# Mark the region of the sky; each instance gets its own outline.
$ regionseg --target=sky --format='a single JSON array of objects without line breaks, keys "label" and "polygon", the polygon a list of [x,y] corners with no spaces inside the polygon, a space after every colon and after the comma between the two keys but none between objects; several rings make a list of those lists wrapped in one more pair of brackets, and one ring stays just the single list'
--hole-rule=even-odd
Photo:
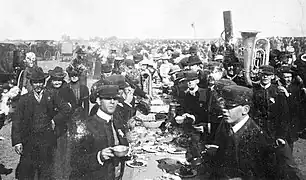
[{"label": "sky", "polygon": [[[249,30],[253,30],[260,31],[259,36],[265,37],[270,36],[306,36],[306,0],[0,0],[0,40],[9,39],[50,39],[59,40],[63,34],[68,35],[73,38],[87,38],[96,36],[103,37],[116,36],[120,38],[219,38],[224,28],[223,19],[223,11],[231,11],[234,31],[235,36],[240,36],[240,31]],[[194,29],[190,26],[194,22]]]}]

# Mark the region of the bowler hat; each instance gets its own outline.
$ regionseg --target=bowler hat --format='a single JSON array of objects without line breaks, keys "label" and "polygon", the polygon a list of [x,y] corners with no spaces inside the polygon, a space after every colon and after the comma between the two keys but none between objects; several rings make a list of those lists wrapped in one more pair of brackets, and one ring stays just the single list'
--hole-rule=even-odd
[{"label": "bowler hat", "polygon": [[113,85],[117,85],[119,88],[120,89],[124,89],[124,88],[129,86],[127,82],[125,81],[125,77],[121,75],[112,75],[108,77],[107,76],[106,80],[111,82]]},{"label": "bowler hat", "polygon": [[110,64],[106,63],[105,64],[101,64],[101,73],[110,73],[112,70],[112,66]]},{"label": "bowler hat", "polygon": [[171,50],[169,51],[174,51],[172,47],[168,46],[166,49],[166,51]]},{"label": "bowler hat", "polygon": [[198,79],[198,73],[195,71],[187,71],[185,72],[184,73],[184,79],[182,80],[187,81],[192,81]]},{"label": "bowler hat", "polygon": [[133,67],[134,65],[134,61],[131,59],[126,59],[125,58],[124,63],[127,67]]},{"label": "bowler hat", "polygon": [[252,97],[253,93],[252,89],[243,86],[235,85],[230,85],[228,86],[224,86],[224,87],[221,92],[221,95],[225,101],[225,104],[226,108],[232,108],[241,105],[251,105],[252,101]]},{"label": "bowler hat", "polygon": [[202,64],[202,63],[198,56],[191,56],[188,58],[187,65],[190,66],[197,65]]},{"label": "bowler hat", "polygon": [[189,53],[197,53],[198,49],[196,46],[191,46],[189,49]]},{"label": "bowler hat", "polygon": [[86,54],[83,50],[82,48],[78,48],[78,51],[77,49],[76,54]]},{"label": "bowler hat", "polygon": [[135,63],[137,63],[143,60],[143,55],[139,54],[135,54],[137,55],[133,55],[133,59]]},{"label": "bowler hat", "polygon": [[28,78],[33,81],[40,81],[46,79],[48,76],[48,74],[44,73],[42,68],[40,67],[34,67],[31,72],[31,74],[30,72]]},{"label": "bowler hat", "polygon": [[262,65],[261,67],[260,65],[259,71],[260,73],[270,75],[274,75],[275,71],[274,73],[274,67],[269,65]]},{"label": "bowler hat", "polygon": [[53,70],[49,70],[48,73],[51,77],[59,78],[63,78],[67,75],[66,74],[62,68],[58,66],[56,66]]},{"label": "bowler hat", "polygon": [[287,66],[283,66],[277,69],[278,74],[279,73],[293,73],[294,71],[290,68],[292,67]]},{"label": "bowler hat", "polygon": [[119,91],[119,86],[115,85],[102,85],[96,88],[98,88],[97,95],[97,97],[100,97],[102,99],[106,99],[111,98],[118,99],[120,98]]}]

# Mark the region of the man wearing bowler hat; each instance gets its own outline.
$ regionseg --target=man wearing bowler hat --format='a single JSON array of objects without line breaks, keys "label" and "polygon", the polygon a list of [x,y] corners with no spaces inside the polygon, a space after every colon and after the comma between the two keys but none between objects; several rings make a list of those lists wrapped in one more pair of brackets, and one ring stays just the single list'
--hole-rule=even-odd
[{"label": "man wearing bowler hat", "polygon": [[124,169],[124,160],[115,156],[113,152],[113,147],[117,145],[122,145],[129,146],[124,132],[124,127],[122,123],[113,118],[113,114],[115,111],[120,98],[119,93],[119,87],[110,83],[105,82],[105,84],[100,84],[97,88],[96,92],[97,102],[99,104],[99,108],[96,113],[88,118],[80,129],[82,133],[73,146],[71,161],[72,172],[70,176],[71,179],[98,180],[110,180],[121,179]]},{"label": "man wearing bowler hat", "polygon": [[[45,79],[48,75],[43,72],[42,68],[36,66],[29,77],[28,77],[33,88],[33,91],[22,96],[21,96],[14,115],[12,125],[12,145],[14,146],[15,150],[20,156],[20,161],[16,170],[16,179],[34,179],[37,172],[38,179],[52,179],[52,166],[54,149],[56,146],[56,138],[54,128],[61,121],[70,114],[71,106],[63,101],[60,97],[55,95],[54,92],[44,88]],[[54,110],[57,109],[57,112]]]}]

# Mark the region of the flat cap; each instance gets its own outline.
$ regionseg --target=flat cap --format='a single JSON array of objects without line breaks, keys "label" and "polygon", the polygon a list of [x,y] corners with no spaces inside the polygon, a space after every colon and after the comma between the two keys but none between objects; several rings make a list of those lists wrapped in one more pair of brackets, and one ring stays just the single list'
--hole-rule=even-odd
[{"label": "flat cap", "polygon": [[198,56],[192,56],[188,57],[187,65],[190,66],[202,64],[202,62],[199,58]]},{"label": "flat cap", "polygon": [[187,81],[191,81],[195,80],[199,78],[198,75],[199,74],[195,71],[185,71],[184,74],[184,79],[182,80]]},{"label": "flat cap", "polygon": [[106,80],[110,82],[111,82],[111,84],[116,85],[120,88],[118,89],[124,89],[124,88],[129,86],[127,82],[125,81],[125,77],[122,75],[112,75],[108,77],[104,80]]},{"label": "flat cap", "polygon": [[115,85],[101,85],[99,88],[98,86],[97,97],[100,97],[102,99],[106,99],[111,98],[116,99],[120,99],[119,90],[119,86]]},{"label": "flat cap", "polygon": [[221,95],[225,101],[225,107],[228,108],[232,108],[241,105],[251,105],[252,101],[252,97],[253,93],[252,89],[243,86],[235,85],[230,85],[228,86],[224,86],[224,88],[222,90]]},{"label": "flat cap", "polygon": [[293,73],[294,71],[290,68],[292,67],[286,66],[282,66],[278,68],[277,71],[279,73]]},{"label": "flat cap", "polygon": [[261,67],[260,65],[259,71],[260,73],[270,75],[274,75],[275,72],[273,71],[275,71],[273,66],[269,65],[262,65]]},{"label": "flat cap", "polygon": [[101,65],[101,73],[110,73],[112,70],[112,66],[110,64],[106,63],[102,64]]}]

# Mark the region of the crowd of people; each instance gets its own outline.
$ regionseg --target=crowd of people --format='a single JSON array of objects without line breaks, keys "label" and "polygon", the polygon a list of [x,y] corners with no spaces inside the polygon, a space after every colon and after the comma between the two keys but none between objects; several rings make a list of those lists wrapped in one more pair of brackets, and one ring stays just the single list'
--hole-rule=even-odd
[{"label": "crowd of people", "polygon": [[[306,54],[298,54],[296,59],[292,59],[292,53],[271,50],[271,64],[260,66],[257,77],[252,86],[245,84],[243,66],[231,47],[223,49],[212,45],[199,48],[199,44],[183,44],[189,48],[169,43],[160,47],[153,47],[153,43],[129,47],[123,46],[119,53],[114,48],[106,55],[96,52],[91,54],[91,63],[86,58],[86,50],[79,49],[75,58],[66,69],[58,66],[46,73],[35,61],[35,54],[28,52],[25,62],[27,66],[23,72],[22,82],[18,88],[14,81],[8,83],[7,91],[3,91],[2,97],[8,92],[10,101],[15,101],[16,108],[12,115],[12,145],[20,158],[16,171],[16,179],[83,179],[103,179],[107,180],[122,179],[126,159],[115,157],[112,148],[116,145],[129,145],[129,131],[135,127],[136,110],[146,114],[150,111],[149,103],[153,98],[151,84],[160,84],[164,94],[168,94],[182,107],[175,114],[183,117],[184,121],[178,121],[174,118],[169,118],[165,126],[181,126],[187,134],[193,129],[192,145],[185,156],[190,162],[194,157],[205,156],[203,171],[209,172],[211,179],[229,179],[237,177],[245,179],[304,179],[293,158],[294,143],[300,138],[306,138],[305,121],[306,109],[306,69]],[[89,75],[97,80],[91,87],[87,87],[87,79]],[[216,144],[217,149],[203,149],[205,144]]]}]

